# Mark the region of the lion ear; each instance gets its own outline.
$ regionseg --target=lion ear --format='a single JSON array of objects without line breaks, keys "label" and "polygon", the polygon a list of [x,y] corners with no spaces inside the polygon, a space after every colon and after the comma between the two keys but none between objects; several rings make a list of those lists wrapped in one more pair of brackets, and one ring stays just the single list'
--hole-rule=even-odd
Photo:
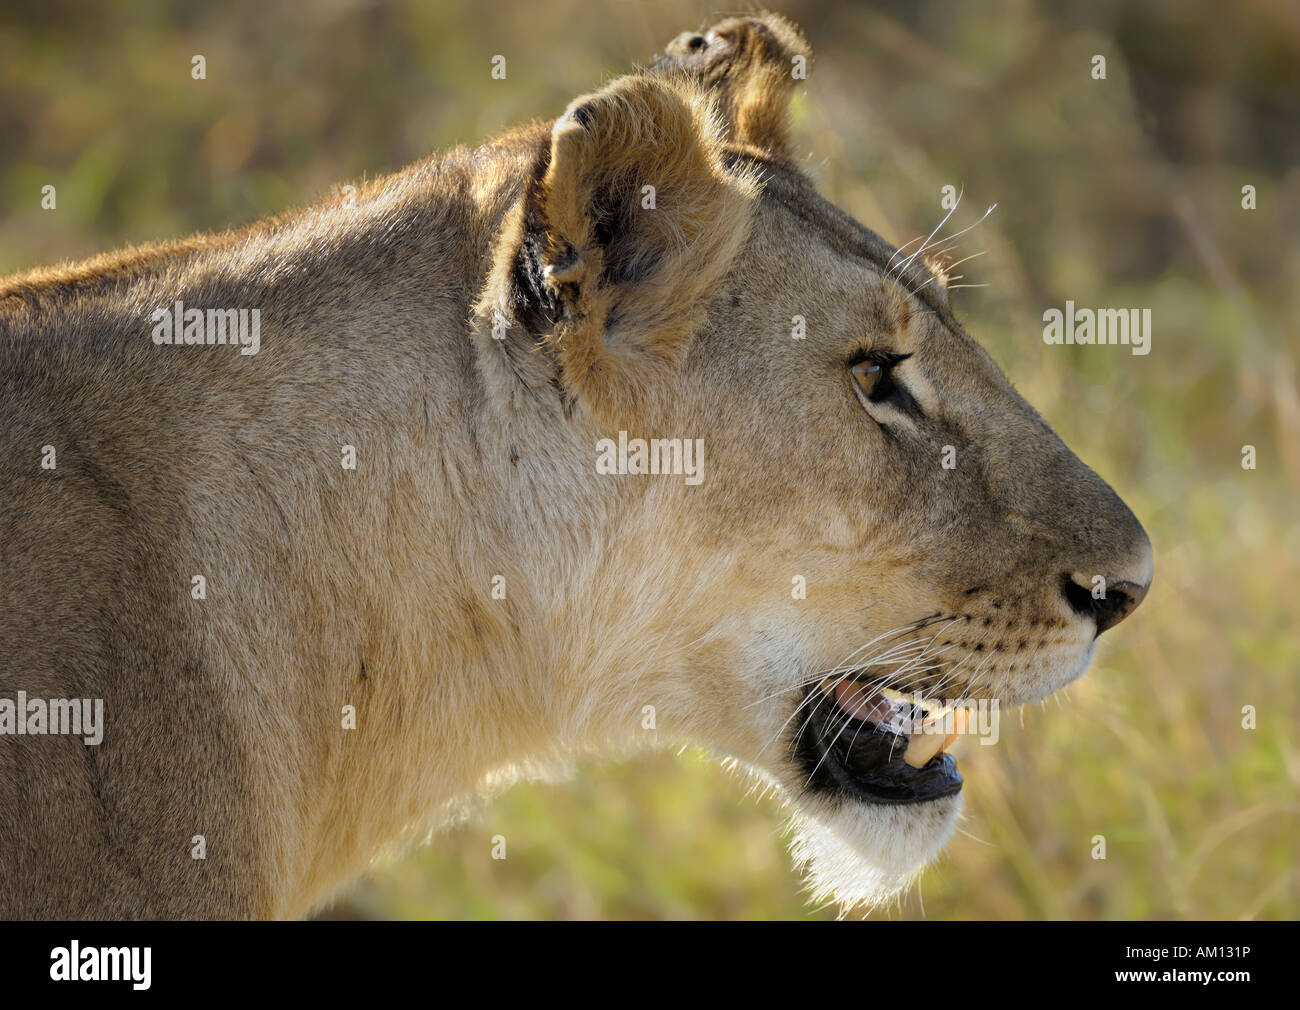
[{"label": "lion ear", "polygon": [[680,74],[700,82],[716,97],[732,141],[757,148],[769,156],[786,157],[790,156],[789,105],[795,86],[807,77],[813,52],[797,26],[778,15],[767,13],[755,16],[728,18],[704,32],[682,34],[671,42],[653,68],[660,74]]},{"label": "lion ear", "polygon": [[602,90],[576,100],[555,124],[534,179],[516,212],[515,239],[498,252],[497,274],[510,283],[515,318],[549,344],[560,365],[562,382],[572,398],[615,411],[637,409],[653,386],[653,376],[672,371],[697,324],[706,298],[730,267],[746,235],[757,188],[752,176],[727,170],[716,109],[698,89],[655,77],[635,76],[618,79]]}]

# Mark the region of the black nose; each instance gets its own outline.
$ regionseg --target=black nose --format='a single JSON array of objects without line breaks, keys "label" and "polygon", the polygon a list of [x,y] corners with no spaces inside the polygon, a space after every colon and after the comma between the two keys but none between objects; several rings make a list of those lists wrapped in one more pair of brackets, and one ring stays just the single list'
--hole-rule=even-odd
[{"label": "black nose", "polygon": [[1119,623],[1135,610],[1145,597],[1150,583],[1140,584],[1128,581],[1107,582],[1101,589],[1102,596],[1095,596],[1093,586],[1085,586],[1076,581],[1070,574],[1065,574],[1062,583],[1063,592],[1071,608],[1084,617],[1092,617],[1096,623],[1096,636]]}]

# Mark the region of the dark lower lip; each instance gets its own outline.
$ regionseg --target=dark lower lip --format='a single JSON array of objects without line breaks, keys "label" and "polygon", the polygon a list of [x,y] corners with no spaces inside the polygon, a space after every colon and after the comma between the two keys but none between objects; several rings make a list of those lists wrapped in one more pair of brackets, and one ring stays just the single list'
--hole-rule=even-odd
[{"label": "dark lower lip", "polygon": [[871,723],[852,719],[814,685],[805,701],[813,707],[794,742],[794,754],[811,790],[846,794],[867,803],[897,805],[925,803],[957,794],[962,788],[962,779],[951,756],[941,752],[920,769],[907,765],[902,756],[906,743],[904,739]]}]

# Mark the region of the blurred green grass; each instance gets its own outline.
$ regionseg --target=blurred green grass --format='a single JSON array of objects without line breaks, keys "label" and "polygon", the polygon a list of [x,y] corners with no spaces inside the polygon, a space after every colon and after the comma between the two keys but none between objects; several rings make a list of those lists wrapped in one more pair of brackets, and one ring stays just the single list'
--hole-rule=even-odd
[{"label": "blurred green grass", "polygon": [[[1057,700],[1005,720],[999,746],[964,748],[968,821],[943,861],[882,918],[1295,918],[1300,912],[1300,769],[1297,602],[1300,597],[1300,410],[1295,367],[1300,279],[1300,14],[1283,0],[1223,6],[1197,2],[1046,2],[820,4],[799,0],[778,7],[805,27],[817,53],[811,81],[794,105],[799,143],[825,194],[896,243],[931,230],[943,185],[963,187],[962,227],[996,200],[999,210],[961,242],[963,284],[989,285],[953,293],[960,316],[1070,445],[1121,492],[1150,531],[1158,576],[1141,613],[1108,636],[1092,673]],[[703,4],[668,2],[264,2],[215,7],[190,0],[148,0],[110,9],[23,0],[0,11],[0,272],[253,219],[317,197],[338,182],[392,170],[443,145],[480,141],[507,124],[557,113],[573,98],[718,15]],[[580,764],[566,782],[522,785],[405,858],[383,862],[326,914],[378,918],[797,918],[835,915],[807,905],[780,838],[781,814],[701,755],[690,753]],[[1120,348],[1048,347],[1041,342],[1042,311],[1070,299],[1081,305],[1152,308],[1153,353],[1137,358]],[[58,211],[39,209],[44,184],[57,185]],[[190,80],[192,54],[206,55],[208,80]],[[1244,184],[1257,186],[1259,210],[1240,208]],[[507,80],[491,80],[488,61],[506,55]],[[1258,470],[1241,470],[1244,444],[1257,446]],[[1088,76],[1096,53],[1108,58],[1106,81]],[[1242,706],[1257,707],[1257,729],[1241,729]],[[1107,837],[1107,859],[1089,856],[1096,834]],[[496,835],[506,837],[507,859],[490,858]]]}]

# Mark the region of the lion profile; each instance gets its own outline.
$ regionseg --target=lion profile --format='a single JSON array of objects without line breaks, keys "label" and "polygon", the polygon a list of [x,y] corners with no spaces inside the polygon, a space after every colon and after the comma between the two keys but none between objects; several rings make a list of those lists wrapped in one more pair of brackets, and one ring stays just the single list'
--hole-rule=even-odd
[{"label": "lion profile", "polygon": [[[2,490],[0,748],[0,916],[68,919],[302,916],[356,877],[377,852],[426,833],[462,796],[571,754],[639,742],[642,706],[655,706],[659,743],[691,742],[731,758],[782,794],[801,822],[796,846],[819,890],[852,904],[891,896],[943,847],[959,816],[961,779],[945,743],[993,702],[1004,709],[1048,695],[1087,670],[1097,637],[1140,604],[1154,571],[1147,534],[1111,488],[1074,456],[955,320],[941,279],[915,250],[902,253],[821,198],[792,155],[787,105],[813,54],[794,25],[765,13],[677,37],[655,63],[574,100],[558,120],[521,127],[474,151],[456,149],[333,199],[245,227],[0,280],[0,486]],[[32,700],[102,702],[102,740],[34,727]],[[208,313],[257,312],[258,349],[250,354],[208,338]],[[171,342],[151,339],[158,312],[173,313]],[[706,465],[683,473],[687,447]]]}]

